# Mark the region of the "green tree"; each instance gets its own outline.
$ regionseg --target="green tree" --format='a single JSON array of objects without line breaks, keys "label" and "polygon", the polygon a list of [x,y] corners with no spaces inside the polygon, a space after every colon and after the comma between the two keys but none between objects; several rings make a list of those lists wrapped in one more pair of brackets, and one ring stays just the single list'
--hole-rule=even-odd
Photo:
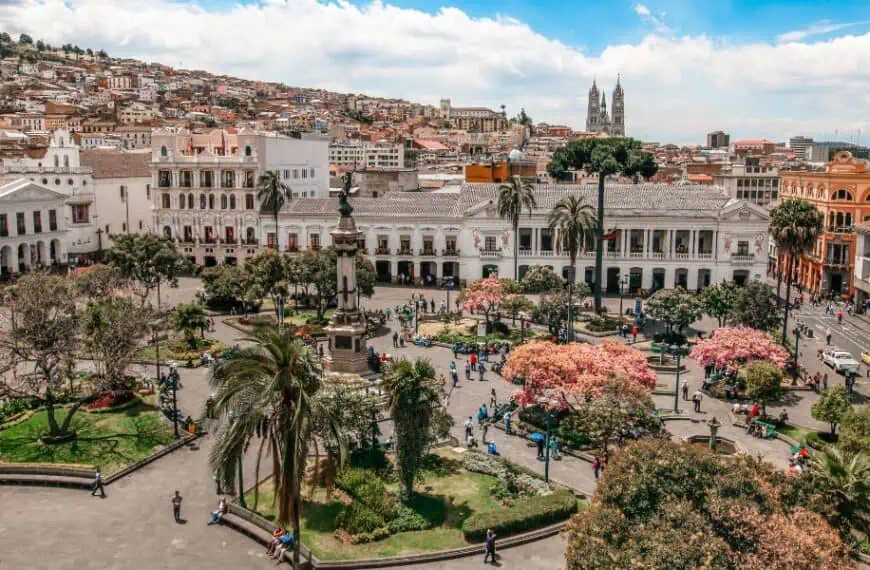
[{"label": "green tree", "polygon": [[106,50],[100,49],[97,53],[97,55],[101,60],[107,58],[108,56],[107,52],[104,51]]},{"label": "green tree", "polygon": [[123,277],[118,269],[115,266],[99,264],[91,268],[76,279],[76,284],[78,292],[82,295],[91,300],[100,299],[112,296],[120,288],[125,287],[128,283]]},{"label": "green tree", "polygon": [[24,45],[31,45],[33,44],[33,40],[31,36],[27,34],[23,33],[19,35],[19,44]]},{"label": "green tree", "polygon": [[203,269],[200,275],[208,304],[214,306],[236,305],[242,302],[247,289],[254,280],[254,274],[239,266],[227,265],[219,265]]},{"label": "green tree", "polygon": [[[329,247],[318,251],[308,251],[296,260],[299,264],[299,278],[301,282],[309,283],[313,286],[317,300],[317,308],[318,319],[323,319],[329,303],[339,294],[337,276],[337,256],[334,247]],[[361,295],[369,297],[374,294],[374,287],[376,275],[374,266],[368,257],[358,251],[356,257],[357,285]]]},{"label": "green tree", "polygon": [[41,40],[37,40],[36,44],[36,49],[41,52],[45,51],[46,47],[44,42]]},{"label": "green tree", "polygon": [[601,311],[601,290],[603,262],[604,213],[605,178],[618,173],[628,176],[641,175],[648,178],[656,174],[657,168],[653,155],[642,151],[640,141],[629,138],[611,137],[602,139],[588,139],[570,142],[564,147],[556,150],[547,168],[549,174],[559,181],[567,178],[570,170],[584,170],[598,175],[598,187],[596,241],[596,256],[594,290],[595,306],[596,313]]},{"label": "green tree", "polygon": [[819,421],[828,423],[830,427],[830,435],[834,435],[837,427],[852,409],[852,405],[849,400],[844,388],[841,386],[834,386],[823,392],[820,397],[811,407],[811,414],[813,418]]},{"label": "green tree", "polygon": [[389,374],[383,380],[382,387],[387,396],[387,404],[396,434],[396,450],[398,467],[405,497],[409,498],[413,492],[413,486],[424,456],[434,412],[440,406],[439,395],[439,386],[435,379],[435,370],[427,359],[418,359],[413,362],[406,359],[401,359],[391,367]]},{"label": "green tree", "polygon": [[505,297],[504,299],[498,308],[511,318],[514,323],[517,317],[524,313],[531,314],[536,308],[535,303],[522,294],[513,294]]},{"label": "green tree", "polygon": [[198,330],[204,337],[204,331],[209,325],[208,316],[200,303],[188,303],[176,306],[171,315],[171,322],[173,329],[184,334],[186,340],[191,348],[196,348],[197,344],[195,335]]},{"label": "green tree", "polygon": [[856,453],[845,451],[836,446],[829,446],[825,451],[814,453],[811,458],[810,468],[806,474],[806,480],[812,508],[827,518],[834,527],[839,529],[844,536],[856,531],[865,535],[870,531],[870,457],[864,453]]},{"label": "green tree", "polygon": [[682,334],[683,329],[691,324],[701,317],[702,309],[697,296],[680,287],[672,289],[661,289],[651,296],[645,304],[645,310],[650,317],[662,321],[666,325],[668,332]]},{"label": "green tree", "polygon": [[634,392],[625,392],[621,389],[626,383],[622,380],[611,378],[606,381],[600,396],[585,401],[575,408],[576,414],[570,414],[566,426],[573,431],[587,434],[594,443],[606,453],[610,442],[617,438],[622,431],[638,421],[642,416],[651,417],[655,412],[653,401],[647,393],[640,397]]},{"label": "green tree", "polygon": [[777,296],[770,286],[758,280],[752,280],[738,290],[737,298],[730,319],[733,324],[765,331],[775,331],[782,319],[778,304]]},{"label": "green tree", "polygon": [[120,272],[121,277],[141,286],[140,296],[143,307],[151,292],[157,290],[157,311],[161,311],[160,285],[166,284],[174,288],[178,286],[178,277],[193,270],[191,264],[178,251],[173,242],[150,234],[115,234],[111,236],[114,245],[107,253],[106,262]]},{"label": "green tree", "polygon": [[6,32],[2,32],[1,34],[0,32],[0,43],[2,43],[7,44],[12,42],[11,36]]},{"label": "green tree", "polygon": [[[566,326],[569,318],[569,306],[572,306],[568,290],[546,293],[541,295],[537,309],[534,311],[532,319],[536,322],[547,324],[551,336],[557,336],[560,330]],[[575,287],[575,291],[578,298],[582,298],[588,296],[591,291],[589,287],[586,283],[578,283]],[[571,314],[576,315],[576,310],[572,308]]]},{"label": "green tree", "polygon": [[292,192],[290,187],[280,181],[278,170],[267,170],[260,175],[257,181],[257,197],[263,205],[264,210],[270,211],[274,214],[275,232],[275,248],[278,249],[278,214],[285,201],[291,198]]},{"label": "green tree", "polygon": [[[570,195],[557,202],[549,216],[548,224],[551,230],[558,230],[561,234],[563,245],[569,256],[571,272],[568,281],[568,302],[570,307],[573,289],[576,278],[576,259],[582,244],[587,243],[594,238],[596,225],[594,209],[581,197]],[[573,319],[569,319],[569,336],[573,327]]]},{"label": "green tree", "polygon": [[245,270],[252,281],[258,285],[262,291],[271,298],[276,316],[278,317],[279,297],[288,295],[287,266],[286,257],[275,250],[269,248],[261,251],[252,258],[248,259],[245,264]]},{"label": "green tree", "polygon": [[862,453],[870,455],[870,406],[862,405],[854,408],[847,413],[842,419],[838,440],[838,444],[840,448],[849,453]]},{"label": "green tree", "polygon": [[773,401],[780,397],[783,392],[782,384],[783,376],[782,370],[773,363],[761,361],[756,361],[747,366],[743,373],[745,377],[747,396],[761,403],[762,407],[762,414],[766,416],[766,403]]},{"label": "green tree", "polygon": [[[216,392],[215,399],[216,422],[215,443],[209,458],[210,465],[226,488],[235,488],[242,459],[247,448],[253,443],[256,451],[255,481],[259,481],[261,461],[270,457],[275,490],[276,524],[285,527],[291,524],[297,542],[301,542],[300,520],[302,505],[302,490],[308,453],[312,443],[319,434],[316,429],[320,415],[317,408],[318,394],[322,388],[320,360],[311,349],[286,330],[282,332],[262,331],[243,339],[253,345],[232,353],[214,366],[211,382]],[[294,567],[299,568],[299,548],[294,549]],[[346,460],[341,446],[337,451],[340,465]],[[340,427],[330,423],[328,433],[336,433]],[[259,499],[255,486],[254,510]]]},{"label": "green tree", "polygon": [[788,338],[788,319],[790,298],[793,276],[800,258],[815,247],[816,242],[823,229],[823,214],[809,201],[802,199],[789,199],[783,201],[770,212],[771,219],[769,227],[769,232],[780,252],[789,259],[786,269],[786,291],[782,338]]},{"label": "green tree", "polygon": [[700,301],[703,312],[709,316],[717,319],[719,327],[723,327],[731,316],[736,306],[740,292],[738,286],[733,282],[722,282],[703,289],[700,295]]},{"label": "green tree", "polygon": [[548,266],[536,265],[532,265],[526,272],[520,282],[525,292],[534,294],[561,289],[564,281]]},{"label": "green tree", "polygon": [[509,182],[500,186],[497,201],[497,207],[500,218],[510,220],[514,235],[514,280],[519,281],[518,270],[518,229],[520,218],[524,210],[528,211],[530,218],[536,205],[533,186],[514,175]]}]

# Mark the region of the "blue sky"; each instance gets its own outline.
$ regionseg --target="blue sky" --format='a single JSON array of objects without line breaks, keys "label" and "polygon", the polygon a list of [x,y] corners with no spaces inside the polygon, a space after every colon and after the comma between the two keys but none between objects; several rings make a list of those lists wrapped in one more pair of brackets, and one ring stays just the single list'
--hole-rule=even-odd
[{"label": "blue sky", "polygon": [[288,84],[407,99],[432,104],[447,96],[457,105],[506,105],[510,114],[524,107],[534,120],[585,127],[586,93],[594,76],[609,96],[618,72],[625,88],[627,133],[640,139],[699,144],[707,131],[726,129],[735,138],[765,137],[780,141],[797,134],[826,138],[856,138],[859,129],[870,142],[870,121],[865,110],[870,108],[870,2],[644,0],[640,2],[623,1],[489,0],[264,0],[260,1],[202,0],[19,0],[0,4],[0,29],[15,34],[23,31],[56,45],[69,42],[119,55]]}]

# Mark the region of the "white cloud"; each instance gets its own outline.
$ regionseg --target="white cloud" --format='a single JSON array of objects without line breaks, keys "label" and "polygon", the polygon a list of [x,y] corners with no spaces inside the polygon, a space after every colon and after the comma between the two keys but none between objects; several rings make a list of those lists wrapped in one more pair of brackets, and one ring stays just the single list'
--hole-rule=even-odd
[{"label": "white cloud", "polygon": [[829,34],[843,29],[870,24],[870,20],[842,23],[831,23],[827,21],[822,21],[800,30],[796,30],[784,33],[777,37],[779,42],[798,42],[810,37]]},{"label": "white cloud", "polygon": [[11,33],[26,32],[56,45],[68,42],[121,55],[178,66],[299,85],[404,98],[437,105],[439,97],[450,97],[456,105],[506,105],[510,114],[524,107],[535,120],[566,123],[578,129],[585,125],[586,95],[594,75],[609,97],[617,73],[621,73],[626,94],[626,116],[628,133],[651,141],[700,142],[707,131],[723,128],[736,138],[764,136],[781,140],[792,134],[821,134],[860,128],[870,133],[864,98],[870,90],[870,35],[847,36],[816,43],[798,42],[737,44],[704,36],[676,36],[653,31],[638,43],[613,44],[597,53],[582,52],[534,31],[526,24],[510,18],[473,18],[457,8],[442,8],[433,13],[404,9],[379,1],[360,7],[341,0],[287,0],[207,9],[181,0],[23,0],[17,4],[0,6],[0,28]]},{"label": "white cloud", "polygon": [[642,21],[651,27],[657,33],[665,35],[670,35],[674,32],[665,22],[665,12],[662,12],[657,15],[652,12],[645,4],[634,4],[634,12],[640,17]]}]

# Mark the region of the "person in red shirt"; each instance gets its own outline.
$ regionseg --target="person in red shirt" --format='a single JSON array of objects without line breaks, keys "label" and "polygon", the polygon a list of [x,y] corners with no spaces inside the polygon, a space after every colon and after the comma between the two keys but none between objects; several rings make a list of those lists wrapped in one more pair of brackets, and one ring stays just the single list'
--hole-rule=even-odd
[{"label": "person in red shirt", "polygon": [[638,331],[637,326],[633,326],[631,330],[631,333],[633,337],[633,342],[637,343],[637,337]]},{"label": "person in red shirt", "polygon": [[759,415],[760,411],[760,409],[758,403],[753,403],[750,413],[750,420],[754,418]]},{"label": "person in red shirt", "polygon": [[472,353],[470,356],[470,362],[473,369],[476,365],[477,361],[477,357],[475,353]]}]

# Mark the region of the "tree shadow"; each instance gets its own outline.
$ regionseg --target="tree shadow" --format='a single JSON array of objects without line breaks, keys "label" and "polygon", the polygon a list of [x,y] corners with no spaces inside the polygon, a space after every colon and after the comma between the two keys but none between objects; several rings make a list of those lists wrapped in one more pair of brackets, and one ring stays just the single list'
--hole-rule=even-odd
[{"label": "tree shadow", "polygon": [[305,502],[303,509],[303,514],[306,522],[306,526],[312,531],[324,533],[331,533],[335,528],[335,521],[343,506],[342,502],[333,501],[327,504],[315,502]]}]

